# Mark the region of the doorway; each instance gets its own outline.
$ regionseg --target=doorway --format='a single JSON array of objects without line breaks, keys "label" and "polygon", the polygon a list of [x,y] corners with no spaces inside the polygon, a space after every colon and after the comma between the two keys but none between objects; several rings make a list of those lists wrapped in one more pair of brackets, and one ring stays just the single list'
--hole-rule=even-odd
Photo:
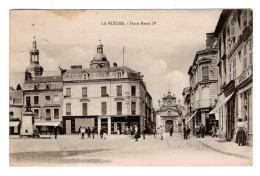
[{"label": "doorway", "polygon": [[[171,120],[167,120],[165,124],[165,132],[169,132],[171,127],[173,127],[173,121]],[[174,130],[173,129],[173,131],[174,131]]]}]

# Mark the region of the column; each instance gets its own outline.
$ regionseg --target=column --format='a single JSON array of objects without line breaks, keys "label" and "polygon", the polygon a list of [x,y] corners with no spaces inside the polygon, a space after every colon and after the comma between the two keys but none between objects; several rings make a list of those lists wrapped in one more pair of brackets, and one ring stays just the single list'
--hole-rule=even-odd
[{"label": "column", "polygon": [[102,118],[98,117],[98,135],[100,135],[101,123],[101,119]]},{"label": "column", "polygon": [[108,135],[111,135],[111,117],[108,117],[107,121],[108,123],[107,122],[108,126]]}]

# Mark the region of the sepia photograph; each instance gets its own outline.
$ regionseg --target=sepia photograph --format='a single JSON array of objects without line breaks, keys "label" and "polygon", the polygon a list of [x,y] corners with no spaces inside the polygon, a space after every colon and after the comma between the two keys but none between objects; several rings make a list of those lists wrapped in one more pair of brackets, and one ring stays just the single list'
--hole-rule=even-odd
[{"label": "sepia photograph", "polygon": [[36,9],[10,9],[9,14],[9,167],[56,167],[89,166],[93,167],[124,166],[138,167],[181,166],[189,167],[200,166],[253,166],[253,160],[253,9],[247,8],[238,9],[198,9],[130,10]]}]

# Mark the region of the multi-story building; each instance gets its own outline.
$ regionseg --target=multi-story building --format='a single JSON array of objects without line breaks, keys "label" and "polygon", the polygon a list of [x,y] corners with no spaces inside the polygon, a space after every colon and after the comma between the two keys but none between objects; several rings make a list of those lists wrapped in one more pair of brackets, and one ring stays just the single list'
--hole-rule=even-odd
[{"label": "multi-story building", "polygon": [[63,76],[63,124],[66,134],[77,133],[80,126],[88,127],[97,129],[99,134],[101,127],[107,128],[108,134],[117,133],[118,129],[121,133],[127,130],[135,124],[139,124],[139,129],[142,130],[151,117],[152,99],[146,88],[143,78],[140,72],[137,72],[127,67],[117,67],[116,63],[111,67],[109,62],[103,52],[103,45],[100,43],[97,47],[97,52],[90,64],[90,68],[83,69],[81,65],[71,66],[71,68],[66,71]]},{"label": "multi-story building", "polygon": [[204,124],[206,128],[206,132],[210,131],[212,126],[215,122],[214,115],[209,115],[209,113],[215,106],[217,98],[217,55],[216,40],[212,33],[206,33],[206,49],[199,51],[197,51],[192,65],[189,69],[188,73],[190,77],[190,91],[191,113],[192,114],[190,117],[185,123],[187,123],[192,120],[192,131],[200,124]]},{"label": "multi-story building", "polygon": [[33,43],[33,47],[30,51],[30,65],[26,68],[25,77],[25,81],[23,85],[23,103],[24,107],[23,112],[25,112],[26,105],[29,104],[31,110],[34,114],[33,124],[37,127],[40,133],[43,132],[47,133],[48,132],[52,132],[52,127],[58,125],[62,120],[62,93],[63,89],[62,88],[63,84],[62,80],[63,76],[42,76],[43,68],[39,64],[39,50],[37,49],[36,40],[34,39]]},{"label": "multi-story building", "polygon": [[22,90],[10,90],[9,93],[9,134],[19,134],[20,130],[20,123],[22,118],[23,100],[23,94]]},{"label": "multi-story building", "polygon": [[247,132],[249,140],[249,144],[252,144],[253,128],[252,122],[253,122],[252,100],[253,96],[253,20],[253,13],[251,9],[241,9],[237,10],[223,10],[218,21],[214,34],[218,41],[218,106],[211,112],[219,118],[219,131],[220,137],[229,140],[234,140],[236,128],[235,125],[239,117],[242,118],[247,124]]},{"label": "multi-story building", "polygon": [[172,95],[170,91],[170,89],[165,97],[165,94],[164,97],[162,99],[162,104],[160,104],[160,110],[159,108],[156,112],[156,128],[159,129],[162,127],[164,131],[165,132],[169,132],[171,127],[172,127],[174,132],[180,132],[182,129],[182,122],[181,118],[182,108],[179,103],[181,102],[176,102],[176,98],[174,94]]}]

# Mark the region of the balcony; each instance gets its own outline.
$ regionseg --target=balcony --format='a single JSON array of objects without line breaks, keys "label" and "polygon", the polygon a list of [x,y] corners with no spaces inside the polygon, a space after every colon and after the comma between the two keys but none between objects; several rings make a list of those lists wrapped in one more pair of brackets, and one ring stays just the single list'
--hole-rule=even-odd
[{"label": "balcony", "polygon": [[215,100],[217,99],[200,99],[202,100],[195,101],[191,103],[192,111],[203,108],[214,108],[215,106]]}]

